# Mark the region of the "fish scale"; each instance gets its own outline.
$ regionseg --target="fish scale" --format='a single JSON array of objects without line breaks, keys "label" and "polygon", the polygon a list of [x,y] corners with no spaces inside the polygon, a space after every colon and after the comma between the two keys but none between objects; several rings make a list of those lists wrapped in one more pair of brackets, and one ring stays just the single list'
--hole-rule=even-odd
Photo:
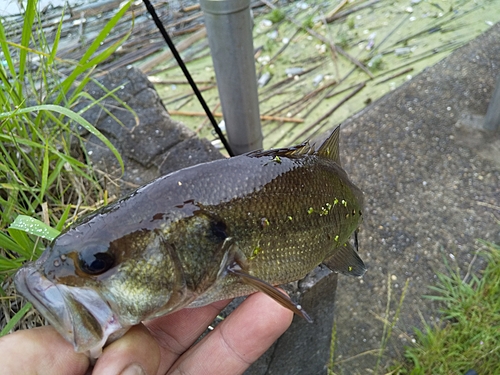
[{"label": "fish scale", "polygon": [[[331,179],[338,178],[336,173],[337,165],[329,160],[323,161],[313,157],[306,163],[302,160],[281,158],[279,171],[269,183],[244,199],[219,205],[214,209],[214,213],[221,216],[226,212],[231,212],[223,218],[229,222],[242,223],[238,226],[229,226],[228,231],[237,238],[239,247],[250,260],[248,269],[251,274],[273,284],[281,284],[302,278],[346,240],[358,224],[361,206],[357,203],[357,199],[351,191],[352,187],[344,182],[345,188],[338,190],[339,182]],[[294,190],[286,189],[290,182],[313,176],[316,183],[310,183],[305,186]],[[333,206],[334,199],[338,200],[339,210],[321,215],[321,208],[329,202]],[[231,288],[231,283],[225,282],[224,290],[219,292],[226,298],[236,297],[226,290]],[[263,155],[264,161],[257,158],[251,162],[263,165],[273,159]],[[341,217],[354,209],[357,215],[352,215],[350,221]],[[335,241],[335,234],[343,232],[349,234]],[[262,228],[262,219],[266,219],[270,224]],[[342,200],[353,203],[345,207],[341,204]],[[236,294],[245,293],[248,288],[243,288]],[[242,283],[237,278],[233,283]],[[253,256],[255,249],[260,250]],[[307,211],[312,207],[314,212]]]}]

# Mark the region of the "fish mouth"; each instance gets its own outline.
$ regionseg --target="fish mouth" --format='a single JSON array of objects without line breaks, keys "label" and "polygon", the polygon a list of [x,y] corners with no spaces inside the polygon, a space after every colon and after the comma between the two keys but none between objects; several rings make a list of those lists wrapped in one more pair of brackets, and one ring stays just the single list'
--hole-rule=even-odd
[{"label": "fish mouth", "polygon": [[95,291],[89,288],[81,287],[73,287],[61,284],[53,283],[41,274],[34,264],[29,264],[20,269],[14,277],[15,284],[19,293],[28,299],[35,307],[67,341],[73,345],[76,352],[90,352],[90,357],[97,358],[110,337],[114,340],[124,334],[130,327],[124,327],[119,321],[116,315],[102,297]]}]

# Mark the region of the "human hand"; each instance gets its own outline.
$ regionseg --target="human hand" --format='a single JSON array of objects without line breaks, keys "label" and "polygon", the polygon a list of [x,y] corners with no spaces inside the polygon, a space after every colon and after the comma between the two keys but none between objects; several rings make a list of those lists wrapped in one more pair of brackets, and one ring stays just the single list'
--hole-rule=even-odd
[{"label": "human hand", "polygon": [[291,324],[293,313],[262,293],[255,293],[249,297],[208,335],[193,347],[191,346],[229,301],[220,301],[204,307],[183,310],[131,328],[123,337],[106,347],[93,369],[89,368],[89,359],[83,354],[74,352],[72,346],[61,337],[52,327],[44,327],[16,332],[0,339],[0,374],[5,375],[23,374],[52,375],[140,375],[174,374],[207,375],[233,375],[242,373],[269,348],[272,344]]}]

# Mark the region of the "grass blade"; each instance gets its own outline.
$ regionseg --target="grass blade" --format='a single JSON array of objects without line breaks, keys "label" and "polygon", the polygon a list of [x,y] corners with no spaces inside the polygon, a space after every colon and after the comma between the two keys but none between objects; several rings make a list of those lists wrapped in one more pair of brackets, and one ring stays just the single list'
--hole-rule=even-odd
[{"label": "grass blade", "polygon": [[4,336],[10,332],[15,326],[27,313],[32,307],[32,304],[28,302],[14,315],[6,325],[0,332],[0,337]]},{"label": "grass blade", "polygon": [[49,150],[49,145],[47,142],[45,145],[45,150],[43,156],[42,172],[41,181],[41,186],[39,194],[39,201],[42,202],[45,195],[46,194],[49,170],[49,161],[50,157]]},{"label": "grass blade", "polygon": [[[10,51],[6,42],[7,40],[5,33],[5,31],[2,20],[0,18],[0,44],[2,49],[3,55],[3,57],[7,63],[10,73],[12,76],[16,76],[16,72],[15,68]],[[3,66],[2,68],[0,64],[0,73],[3,69]]]},{"label": "grass blade", "polygon": [[0,248],[14,252],[19,254],[23,252],[23,248],[10,237],[5,234],[6,233],[0,232]]},{"label": "grass blade", "polygon": [[69,205],[67,205],[63,213],[60,218],[60,219],[55,228],[56,230],[61,231],[64,227],[67,220],[68,219],[71,208],[71,206]]},{"label": "grass blade", "polygon": [[[124,166],[123,161],[118,151],[108,139],[96,128],[81,116],[67,108],[58,105],[46,104],[45,105],[41,105],[25,108],[10,112],[0,113],[0,119],[4,118],[8,118],[16,113],[21,114],[25,113],[29,113],[37,111],[51,111],[59,113],[64,115],[68,117],[74,121],[78,123],[83,127],[89,132],[94,135],[106,145],[112,152],[116,158],[119,163],[121,167],[122,173],[124,170]],[[34,142],[25,142],[26,144],[35,147],[41,147],[38,145]]]},{"label": "grass blade", "polygon": [[10,236],[20,247],[17,253],[21,255],[27,259],[31,259],[34,251],[33,251],[35,244],[23,230],[19,230],[14,228],[8,228],[8,232]]},{"label": "grass blade", "polygon": [[[27,48],[29,47],[30,40],[32,36],[32,29],[34,20],[36,15],[37,0],[28,0],[25,11],[24,18],[24,22],[22,32],[21,45]],[[22,85],[24,81],[24,76],[26,68],[27,50],[23,48],[19,52],[19,68],[17,84],[17,89],[19,96],[22,96]]]},{"label": "grass blade", "polygon": [[64,6],[63,9],[58,26],[56,32],[55,38],[52,45],[51,49],[50,56],[47,62],[47,66],[52,66],[56,57],[56,55],[58,48],[59,42],[61,37],[61,33],[64,19]]},{"label": "grass blade", "polygon": [[[82,57],[73,71],[61,84],[61,91],[54,103],[60,103],[78,77],[79,76],[112,54],[121,44],[128,37],[129,33],[123,38],[93,58],[92,57],[99,48],[113,28],[123,16],[132,4],[132,0],[129,0],[108,22],[94,40]],[[88,77],[83,79],[79,86],[84,85],[88,82]],[[78,94],[81,90],[81,89],[75,92],[74,94]]]}]

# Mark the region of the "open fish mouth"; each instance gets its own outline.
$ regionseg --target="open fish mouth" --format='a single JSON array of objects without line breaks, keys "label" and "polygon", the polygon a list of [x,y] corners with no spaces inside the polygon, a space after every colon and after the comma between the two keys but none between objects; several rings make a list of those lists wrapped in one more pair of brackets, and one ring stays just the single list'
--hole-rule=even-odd
[{"label": "open fish mouth", "polygon": [[122,335],[129,327],[124,328],[110,307],[97,292],[89,288],[68,286],[51,282],[38,271],[33,263],[20,269],[15,276],[15,284],[18,291],[32,303],[35,307],[67,341],[71,343],[77,352],[89,352],[91,357],[95,358],[99,356],[100,352],[110,336],[115,339]]}]

